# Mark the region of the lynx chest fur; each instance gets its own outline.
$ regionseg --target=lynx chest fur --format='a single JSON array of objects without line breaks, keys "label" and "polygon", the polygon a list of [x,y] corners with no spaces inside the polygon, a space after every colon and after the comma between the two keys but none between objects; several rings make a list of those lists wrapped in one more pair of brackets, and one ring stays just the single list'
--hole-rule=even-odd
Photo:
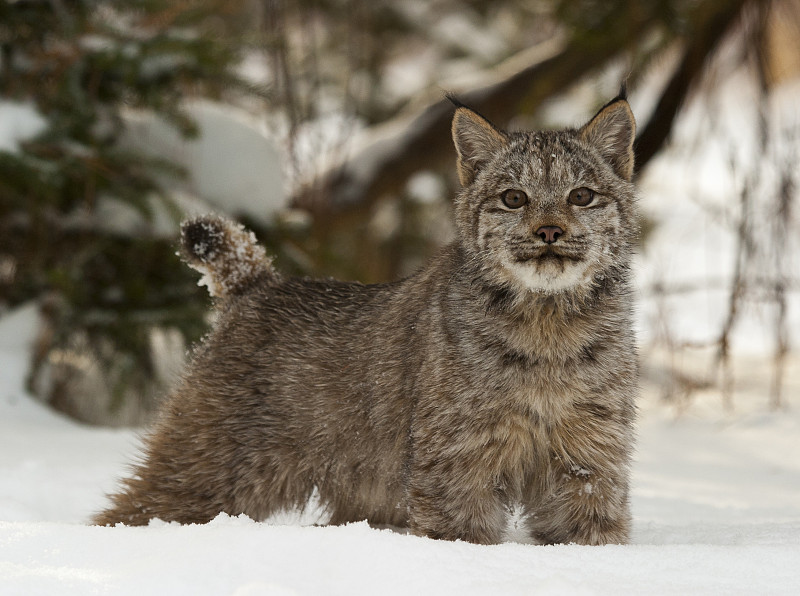
[{"label": "lynx chest fur", "polygon": [[303,506],[315,490],[330,513],[330,524],[359,520],[408,528],[428,537],[490,543],[502,541],[510,507],[521,505],[529,537],[537,542],[625,543],[629,532],[628,484],[638,367],[631,324],[630,255],[637,228],[632,184],[634,119],[622,94],[580,129],[529,133],[501,131],[469,108],[457,105],[452,126],[462,190],[454,202],[459,236],[416,275],[396,283],[373,285],[281,277],[250,233],[225,219],[209,215],[183,224],[183,252],[190,265],[203,272],[220,312],[213,331],[197,351],[147,438],[142,462],[96,522],[142,524],[153,518],[202,523],[223,512],[262,519],[283,508]]}]

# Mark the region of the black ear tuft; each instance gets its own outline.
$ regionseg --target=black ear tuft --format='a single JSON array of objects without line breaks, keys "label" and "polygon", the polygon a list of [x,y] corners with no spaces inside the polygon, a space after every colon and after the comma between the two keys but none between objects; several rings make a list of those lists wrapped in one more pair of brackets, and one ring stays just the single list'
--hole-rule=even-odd
[{"label": "black ear tuft", "polygon": [[618,95],[609,101],[604,105],[598,111],[595,115],[595,118],[608,108],[618,102],[628,102],[627,80],[623,80],[620,85]]},{"label": "black ear tuft", "polygon": [[627,79],[621,82],[619,91],[617,96],[611,103],[615,102],[613,101],[623,100],[627,101],[628,97],[627,96]]},{"label": "black ear tuft", "polygon": [[450,101],[452,105],[456,108],[468,108],[468,106],[464,103],[452,92],[445,92],[445,98]]}]

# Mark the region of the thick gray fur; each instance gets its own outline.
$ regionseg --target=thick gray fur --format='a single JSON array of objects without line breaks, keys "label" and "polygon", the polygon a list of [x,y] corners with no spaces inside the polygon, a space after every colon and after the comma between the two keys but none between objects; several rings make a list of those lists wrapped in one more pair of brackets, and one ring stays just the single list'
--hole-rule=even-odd
[{"label": "thick gray fur", "polygon": [[[543,132],[503,132],[463,105],[456,108],[453,131],[463,189],[454,202],[459,237],[415,275],[394,283],[375,285],[282,277],[249,234],[222,218],[207,216],[183,224],[184,254],[189,264],[203,271],[216,291],[218,314],[212,333],[196,349],[181,383],[174,389],[146,439],[142,459],[96,524],[145,524],[153,518],[202,523],[223,512],[263,519],[280,509],[304,506],[315,489],[335,524],[365,519],[371,523],[410,527],[413,534],[491,544],[502,541],[510,507],[521,505],[531,539],[543,543],[624,544],[630,535],[629,478],[637,388],[637,359],[631,321],[630,257],[637,230],[632,177],[634,121],[626,100],[619,96],[580,129]],[[503,192],[510,189],[525,192],[529,203],[513,210],[503,203]],[[594,191],[593,203],[581,207],[569,202],[570,192],[583,187]],[[563,230],[555,242],[547,243],[537,231],[545,225]]]}]

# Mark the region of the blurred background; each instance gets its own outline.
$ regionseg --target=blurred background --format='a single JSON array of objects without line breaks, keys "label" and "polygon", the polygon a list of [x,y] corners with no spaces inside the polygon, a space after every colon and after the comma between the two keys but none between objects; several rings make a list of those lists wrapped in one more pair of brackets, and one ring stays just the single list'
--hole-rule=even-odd
[{"label": "blurred background", "polygon": [[450,91],[505,129],[580,126],[626,82],[638,123],[637,170],[644,224],[637,265],[638,320],[645,383],[680,414],[700,391],[717,395],[716,407],[730,411],[742,406],[742,391],[761,408],[778,410],[799,404],[800,256],[800,3],[796,0],[491,0],[209,0],[163,1],[13,0],[0,3],[0,317],[15,317],[36,329],[26,374],[29,390],[43,401],[83,422],[115,426],[145,424],[180,370],[190,345],[208,330],[210,299],[176,255],[178,224],[187,214],[226,212],[252,228],[286,273],[378,282],[409,275],[453,235],[449,204],[458,187],[449,128],[453,109],[443,96]]}]

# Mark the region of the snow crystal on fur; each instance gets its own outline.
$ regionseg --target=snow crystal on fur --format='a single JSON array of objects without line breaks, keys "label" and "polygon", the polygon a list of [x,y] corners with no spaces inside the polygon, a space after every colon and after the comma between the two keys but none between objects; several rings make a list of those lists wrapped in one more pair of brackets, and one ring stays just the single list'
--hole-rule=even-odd
[{"label": "snow crystal on fur", "polygon": [[191,267],[203,274],[197,285],[207,285],[211,296],[221,298],[240,293],[244,290],[257,278],[266,273],[274,273],[271,266],[271,261],[263,247],[258,244],[254,234],[243,226],[217,215],[206,215],[184,222],[181,228],[183,251],[184,258]]}]

